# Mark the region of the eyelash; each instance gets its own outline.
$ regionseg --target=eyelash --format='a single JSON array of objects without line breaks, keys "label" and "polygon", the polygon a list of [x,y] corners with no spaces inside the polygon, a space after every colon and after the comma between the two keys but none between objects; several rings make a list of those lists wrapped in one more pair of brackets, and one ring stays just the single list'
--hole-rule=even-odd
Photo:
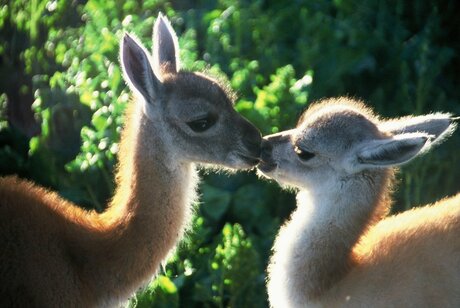
[{"label": "eyelash", "polygon": [[306,151],[302,149],[297,146],[295,146],[294,149],[294,151],[301,160],[306,161],[307,161],[313,158],[315,155],[314,153]]},{"label": "eyelash", "polygon": [[216,120],[214,117],[208,116],[206,117],[188,122],[187,123],[188,126],[195,132],[203,132],[207,130],[215,124]]}]

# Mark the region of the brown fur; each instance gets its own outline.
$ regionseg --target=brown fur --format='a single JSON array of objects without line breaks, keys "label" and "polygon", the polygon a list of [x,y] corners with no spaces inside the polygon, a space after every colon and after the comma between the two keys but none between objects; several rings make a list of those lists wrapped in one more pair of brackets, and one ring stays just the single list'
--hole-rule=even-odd
[{"label": "brown fur", "polygon": [[[28,303],[33,306],[49,307],[54,306],[67,307],[74,306],[89,307],[98,305],[108,306],[124,300],[153,275],[162,261],[180,238],[187,213],[183,208],[187,203],[187,187],[182,189],[180,185],[174,185],[174,181],[184,181],[166,169],[164,165],[156,163],[154,158],[142,153],[150,153],[149,144],[142,141],[143,136],[139,136],[139,125],[146,125],[145,120],[138,108],[130,107],[127,113],[129,118],[121,139],[116,193],[107,211],[101,214],[91,211],[86,211],[60,197],[55,193],[15,177],[0,178],[0,241],[2,248],[0,255],[0,302],[3,307],[16,306],[26,298]],[[163,178],[156,175],[163,174]]]},{"label": "brown fur", "polygon": [[353,249],[353,253],[356,263],[349,273],[329,291],[323,294],[321,302],[326,307],[456,307],[460,301],[460,296],[458,289],[460,282],[460,242],[459,238],[460,230],[460,193],[455,196],[439,201],[432,205],[414,209],[395,216],[391,216],[381,221],[370,229]]},{"label": "brown fur", "polygon": [[190,221],[192,208],[196,195],[197,174],[195,163],[239,169],[253,168],[259,161],[261,141],[260,131],[234,110],[228,91],[217,82],[200,73],[181,72],[177,38],[168,20],[160,13],[154,25],[153,58],[132,35],[125,34],[120,44],[120,60],[125,80],[137,99],[126,110],[126,126],[122,132],[116,181],[117,185],[113,199],[104,213],[83,210],[50,191],[14,177],[0,179],[0,245],[4,248],[0,253],[0,307],[21,306],[60,307],[110,307],[120,305],[140,287],[155,275],[160,263],[173,250]]}]

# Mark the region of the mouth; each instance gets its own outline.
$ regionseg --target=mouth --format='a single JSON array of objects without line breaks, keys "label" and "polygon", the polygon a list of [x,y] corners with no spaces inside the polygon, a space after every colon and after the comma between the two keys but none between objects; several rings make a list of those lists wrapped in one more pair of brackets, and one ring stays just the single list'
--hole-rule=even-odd
[{"label": "mouth", "polygon": [[265,174],[268,174],[274,171],[278,166],[277,162],[273,159],[272,152],[272,145],[268,142],[264,141],[262,145],[262,148],[260,161],[257,167],[259,171],[260,171]]},{"label": "mouth", "polygon": [[277,164],[276,163],[271,161],[267,161],[261,160],[258,165],[257,168],[263,173],[267,174],[272,172],[277,168]]},{"label": "mouth", "polygon": [[238,153],[238,157],[248,165],[252,167],[256,166],[260,161],[261,160],[257,157],[240,153]]}]

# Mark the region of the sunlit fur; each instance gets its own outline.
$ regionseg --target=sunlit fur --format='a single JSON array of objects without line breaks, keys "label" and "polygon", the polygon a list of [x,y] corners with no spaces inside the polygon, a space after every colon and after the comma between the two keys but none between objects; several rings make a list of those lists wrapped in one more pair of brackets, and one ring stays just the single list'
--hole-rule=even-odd
[{"label": "sunlit fur", "polygon": [[[136,97],[126,109],[125,126],[121,135],[115,194],[105,212],[86,211],[63,199],[56,193],[15,177],[0,178],[0,307],[118,307],[154,276],[160,264],[174,248],[190,222],[192,208],[196,195],[197,173],[195,169],[195,162],[226,166],[236,169],[253,167],[260,152],[260,134],[257,129],[235,111],[231,101],[219,84],[201,74],[174,71],[179,65],[177,56],[177,40],[167,20],[160,15],[154,27],[155,46],[154,61],[150,61],[146,49],[127,34],[121,43],[123,75]],[[219,114],[214,126],[204,132],[194,132],[186,125],[188,117],[206,115],[207,111]],[[152,62],[162,66],[162,60],[167,61],[167,70],[150,66]],[[154,75],[153,70],[162,76]]]},{"label": "sunlit fur", "polygon": [[158,161],[157,151],[152,148],[156,145],[141,142],[139,127],[146,117],[141,117],[133,106],[128,112],[127,126],[122,134],[119,157],[120,162],[117,178],[118,185],[115,195],[107,210],[101,214],[91,211],[85,211],[60,197],[55,193],[14,177],[0,178],[0,241],[2,245],[0,256],[0,302],[4,306],[79,307],[112,306],[124,301],[135,291],[152,277],[169,252],[180,238],[190,215],[190,203],[195,197],[196,174],[192,165],[177,165],[173,163],[166,166],[165,161]]},{"label": "sunlit fur", "polygon": [[[394,166],[407,162],[453,132],[455,127],[449,114],[437,114],[385,121],[377,117],[362,103],[346,98],[327,100],[313,105],[301,118],[296,129],[265,137],[266,144],[262,154],[261,172],[287,186],[294,186],[299,190],[296,209],[280,231],[275,241],[268,271],[268,289],[270,306],[278,307],[460,307],[460,195],[442,200],[433,205],[417,208],[395,216],[387,217],[391,203],[391,194],[394,181]],[[302,162],[293,149],[295,144],[315,153],[315,158]],[[393,141],[402,147],[393,153]]]}]

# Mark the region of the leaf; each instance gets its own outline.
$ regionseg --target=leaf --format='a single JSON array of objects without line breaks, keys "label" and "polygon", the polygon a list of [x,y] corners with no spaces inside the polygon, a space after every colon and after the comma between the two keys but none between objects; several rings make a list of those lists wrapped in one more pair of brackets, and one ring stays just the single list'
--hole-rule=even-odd
[{"label": "leaf", "polygon": [[108,126],[108,122],[107,119],[104,114],[102,114],[99,110],[94,113],[94,114],[91,121],[93,125],[98,131],[102,131],[103,130]]},{"label": "leaf", "polygon": [[163,275],[159,275],[156,279],[149,284],[146,289],[138,293],[130,302],[129,307],[144,308],[154,307],[157,308],[170,308],[179,307],[179,297],[177,288],[174,284],[169,277]]}]

